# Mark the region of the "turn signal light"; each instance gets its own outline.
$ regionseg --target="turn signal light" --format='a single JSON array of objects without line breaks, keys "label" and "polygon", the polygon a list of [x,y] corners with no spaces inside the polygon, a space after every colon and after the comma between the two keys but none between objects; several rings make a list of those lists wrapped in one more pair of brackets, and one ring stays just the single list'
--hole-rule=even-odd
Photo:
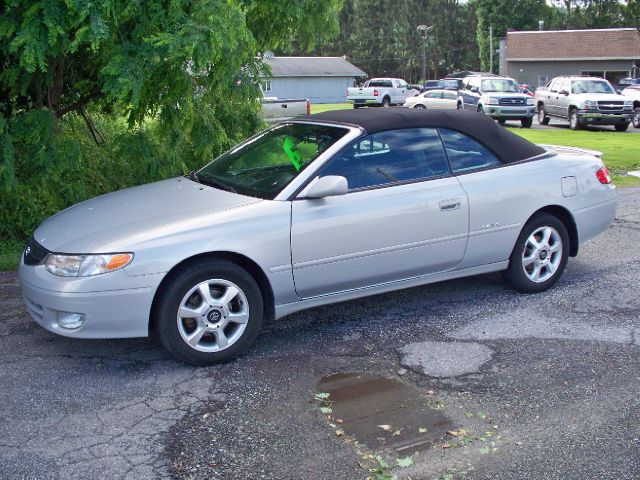
[{"label": "turn signal light", "polygon": [[605,165],[600,169],[596,172],[596,176],[598,180],[601,184],[610,184],[612,183],[612,179],[610,173]]}]

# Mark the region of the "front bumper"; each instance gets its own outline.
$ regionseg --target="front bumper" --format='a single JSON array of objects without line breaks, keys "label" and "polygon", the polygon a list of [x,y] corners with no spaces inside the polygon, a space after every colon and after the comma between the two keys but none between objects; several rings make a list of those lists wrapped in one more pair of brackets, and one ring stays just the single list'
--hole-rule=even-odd
[{"label": "front bumper", "polygon": [[[56,277],[45,270],[44,265],[28,266],[21,262],[19,273],[25,305],[33,320],[48,331],[65,336],[79,338],[127,338],[148,336],[150,310],[156,290],[164,274],[148,275],[140,277],[129,277],[122,270],[99,276],[81,279]],[[61,313],[75,313],[83,315],[85,320],[80,328],[70,329],[61,327],[58,322]],[[77,291],[79,284],[85,290],[91,285],[90,280],[95,280],[95,290],[90,291]]]},{"label": "front bumper", "polygon": [[511,118],[518,119],[536,116],[536,107],[533,105],[521,106],[513,107],[497,105],[487,105],[482,108],[484,108],[485,113],[496,119],[500,119],[502,118],[507,119]]},{"label": "front bumper", "polygon": [[606,113],[583,110],[578,110],[578,116],[583,124],[589,124],[610,125],[623,124],[631,122],[634,116],[634,111],[615,113]]}]

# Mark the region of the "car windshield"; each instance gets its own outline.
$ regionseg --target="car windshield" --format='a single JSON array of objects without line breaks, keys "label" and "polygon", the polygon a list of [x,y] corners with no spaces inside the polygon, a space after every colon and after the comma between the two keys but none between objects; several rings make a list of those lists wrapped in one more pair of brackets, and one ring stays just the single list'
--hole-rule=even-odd
[{"label": "car windshield", "polygon": [[576,80],[571,82],[571,93],[575,94],[588,93],[614,93],[613,89],[610,84],[606,81],[602,80]]},{"label": "car windshield", "polygon": [[509,79],[487,79],[482,81],[482,91],[486,93],[487,92],[501,92],[520,93],[521,91],[518,83],[513,80]]},{"label": "car windshield", "polygon": [[311,124],[291,123],[279,125],[259,134],[243,144],[225,153],[190,177],[194,180],[218,188],[235,192],[244,195],[265,199],[272,199],[319,155],[347,133],[348,129],[344,128]]}]

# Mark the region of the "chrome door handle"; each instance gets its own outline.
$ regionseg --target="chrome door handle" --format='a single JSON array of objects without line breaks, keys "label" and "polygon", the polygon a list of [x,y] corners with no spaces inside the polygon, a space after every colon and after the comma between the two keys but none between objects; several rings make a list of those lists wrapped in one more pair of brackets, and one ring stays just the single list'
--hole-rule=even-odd
[{"label": "chrome door handle", "polygon": [[458,199],[447,199],[449,200],[444,200],[440,201],[439,206],[441,211],[449,211],[459,209],[461,206],[461,201]]}]

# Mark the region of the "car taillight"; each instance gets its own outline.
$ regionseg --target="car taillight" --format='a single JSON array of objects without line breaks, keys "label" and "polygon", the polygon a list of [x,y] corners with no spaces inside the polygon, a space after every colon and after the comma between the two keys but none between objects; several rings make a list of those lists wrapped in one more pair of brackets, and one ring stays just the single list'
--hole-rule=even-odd
[{"label": "car taillight", "polygon": [[612,179],[610,173],[605,165],[600,169],[596,172],[596,176],[598,180],[601,184],[610,184],[612,183]]},{"label": "car taillight", "polygon": [[377,89],[373,91],[375,92],[373,94],[376,98],[378,95],[378,91]]},{"label": "car taillight", "polygon": [[307,109],[306,112],[308,116],[310,113],[310,102],[308,98],[306,104],[307,105]]}]

